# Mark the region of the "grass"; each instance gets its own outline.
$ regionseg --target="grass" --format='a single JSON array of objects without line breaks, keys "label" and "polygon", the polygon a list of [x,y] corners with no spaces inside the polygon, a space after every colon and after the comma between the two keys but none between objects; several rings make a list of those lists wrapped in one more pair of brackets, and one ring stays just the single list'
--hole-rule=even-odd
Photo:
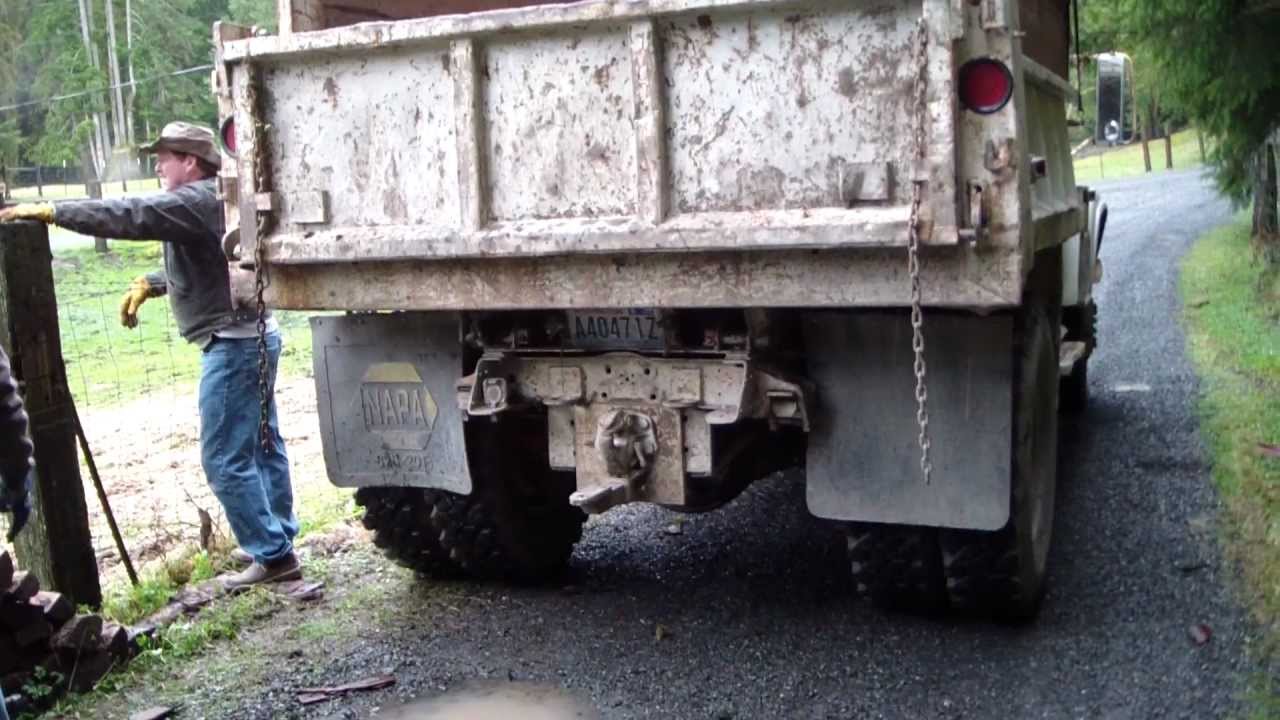
[{"label": "grass", "polygon": [[[1224,530],[1227,552],[1243,573],[1241,587],[1265,636],[1261,650],[1266,659],[1280,654],[1280,458],[1267,455],[1266,448],[1280,445],[1280,314],[1280,271],[1266,272],[1251,247],[1249,223],[1240,221],[1203,237],[1184,260],[1181,278],[1189,349],[1202,380],[1201,425],[1212,454],[1213,477],[1226,507]],[[1251,684],[1250,699],[1256,717],[1280,717],[1280,687],[1276,678],[1259,677]]]},{"label": "grass", "polygon": [[[44,184],[42,196],[36,186],[9,188],[12,202],[32,202],[87,197],[86,185],[80,184],[63,185],[59,184]],[[110,197],[159,190],[159,181],[155,177],[128,181],[126,191],[125,184],[118,182],[103,183],[102,188],[103,197]]]},{"label": "grass", "polygon": [[[1108,150],[1090,156],[1076,159],[1074,163],[1076,182],[1083,183],[1145,174],[1141,142]],[[1185,130],[1172,136],[1174,170],[1182,170],[1202,165],[1195,130]],[[1165,172],[1165,145],[1163,139],[1149,143],[1153,172]]]},{"label": "grass", "polygon": [[[162,267],[161,246],[158,242],[115,242],[111,253],[96,253],[90,248],[63,249],[54,253],[54,276],[59,308],[60,336],[71,390],[81,406],[110,404],[130,400],[157,390],[185,386],[193,386],[199,374],[199,350],[180,337],[165,298],[149,300],[140,310],[138,328],[125,329],[119,322],[119,301],[132,279]],[[279,372],[282,377],[305,377],[311,374],[310,329],[306,313],[282,311],[276,313],[285,341]]]}]

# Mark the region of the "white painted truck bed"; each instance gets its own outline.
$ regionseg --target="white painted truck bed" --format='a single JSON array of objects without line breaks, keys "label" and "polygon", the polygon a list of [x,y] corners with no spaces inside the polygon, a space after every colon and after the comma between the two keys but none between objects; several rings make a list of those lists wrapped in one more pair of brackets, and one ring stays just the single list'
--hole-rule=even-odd
[{"label": "white painted truck bed", "polygon": [[[1068,175],[1033,190],[1021,159],[1034,140],[1026,130],[1031,91],[1016,40],[1017,3],[986,1],[980,10],[961,0],[844,0],[802,3],[768,0],[597,1],[385,22],[223,42],[218,53],[236,123],[240,231],[246,247],[254,246],[261,216],[272,273],[271,300],[276,307],[350,309],[486,309],[568,307],[893,306],[906,304],[905,249],[913,177],[925,178],[925,303],[962,308],[1016,305],[1037,221],[1068,218],[1051,241],[1061,242],[1078,224],[1078,197]],[[979,53],[1005,60],[1020,81],[1016,101],[975,128],[954,97],[956,57]],[[919,22],[928,28],[925,168],[913,162],[915,46]],[[995,174],[983,167],[989,141],[1014,141],[1014,166]],[[966,205],[970,180],[986,184],[984,228],[975,234]]]}]

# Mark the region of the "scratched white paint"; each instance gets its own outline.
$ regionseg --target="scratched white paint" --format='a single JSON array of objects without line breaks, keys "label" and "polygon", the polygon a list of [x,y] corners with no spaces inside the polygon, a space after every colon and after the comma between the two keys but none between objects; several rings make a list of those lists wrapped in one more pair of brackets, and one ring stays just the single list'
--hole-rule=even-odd
[{"label": "scratched white paint", "polygon": [[410,51],[370,52],[353,55],[317,57],[273,64],[265,78],[273,186],[284,202],[281,218],[286,229],[290,224],[290,194],[320,191],[328,193],[331,226],[354,227],[389,225],[415,225],[450,230],[458,228],[459,205],[453,81],[448,67],[448,43],[437,43]]},{"label": "scratched white paint", "polygon": [[634,178],[636,171],[631,66],[627,27],[608,26],[587,31],[550,35],[501,35],[484,48],[482,106],[486,124],[486,156],[490,214],[493,221],[631,215],[636,211]]},{"label": "scratched white paint", "polygon": [[[903,254],[911,178],[926,180],[926,244],[923,279],[927,304],[955,307],[1006,307],[1017,303],[1036,241],[1058,243],[1078,230],[1078,200],[1064,166],[1043,184],[1030,183],[1025,162],[1036,149],[1056,159],[1065,140],[1057,94],[1024,81],[1015,3],[1008,0],[810,0],[604,0],[356,26],[224,43],[222,57],[235,68],[248,64],[264,67],[272,189],[282,202],[267,242],[269,258],[282,267],[274,293],[284,307],[328,307],[340,296],[350,308],[435,308],[616,306],[901,305],[907,296]],[[1007,61],[1018,82],[1014,101],[1001,113],[981,117],[958,109],[953,82],[956,64],[976,55]],[[922,17],[929,32],[926,162],[918,169],[910,158],[914,28]],[[985,185],[988,227],[976,244],[956,244],[969,216],[964,190],[971,181]],[[890,174],[889,200],[859,201],[845,172],[854,167]],[[327,192],[327,223],[291,223],[291,194]]]},{"label": "scratched white paint", "polygon": [[911,166],[911,89],[916,70],[911,58],[921,4],[882,1],[789,7],[766,11],[685,16],[661,22],[658,29],[665,41],[664,73],[668,81],[670,156],[674,208],[686,212],[798,208],[847,207],[852,199],[841,194],[841,176],[854,163],[891,162],[895,201],[909,201],[910,182],[903,182]]}]

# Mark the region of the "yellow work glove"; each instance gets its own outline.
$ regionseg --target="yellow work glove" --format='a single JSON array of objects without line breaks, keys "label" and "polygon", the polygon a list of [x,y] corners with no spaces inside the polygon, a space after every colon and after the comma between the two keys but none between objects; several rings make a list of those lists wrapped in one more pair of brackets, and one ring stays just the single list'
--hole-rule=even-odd
[{"label": "yellow work glove", "polygon": [[122,325],[127,328],[134,328],[138,325],[137,314],[138,310],[147,299],[161,295],[159,290],[152,287],[145,276],[141,276],[134,279],[131,283],[121,302],[120,309],[120,317]]},{"label": "yellow work glove", "polygon": [[54,205],[50,203],[23,203],[8,208],[0,209],[0,221],[33,220],[49,224],[54,222]]}]

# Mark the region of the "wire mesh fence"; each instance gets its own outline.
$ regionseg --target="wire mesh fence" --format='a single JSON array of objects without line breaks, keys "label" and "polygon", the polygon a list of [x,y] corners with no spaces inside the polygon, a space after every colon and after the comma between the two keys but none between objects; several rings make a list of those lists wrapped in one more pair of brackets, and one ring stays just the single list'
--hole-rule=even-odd
[{"label": "wire mesh fence", "polygon": [[[201,351],[182,338],[165,297],[150,300],[139,310],[137,327],[127,330],[120,321],[120,303],[129,277],[154,257],[152,253],[125,252],[106,255],[83,252],[54,255],[60,341],[68,385],[76,404],[98,470],[135,564],[178,558],[211,543],[225,545],[230,539],[219,505],[209,489],[200,463],[198,389]],[[308,321],[302,313],[277,313],[285,345],[277,394],[286,437],[310,439],[314,414],[313,393],[309,379],[310,337]],[[123,573],[118,552],[82,456],[82,464],[94,549],[106,580]],[[318,452],[301,446],[291,459],[296,468]],[[324,476],[308,469],[307,476]]]}]

